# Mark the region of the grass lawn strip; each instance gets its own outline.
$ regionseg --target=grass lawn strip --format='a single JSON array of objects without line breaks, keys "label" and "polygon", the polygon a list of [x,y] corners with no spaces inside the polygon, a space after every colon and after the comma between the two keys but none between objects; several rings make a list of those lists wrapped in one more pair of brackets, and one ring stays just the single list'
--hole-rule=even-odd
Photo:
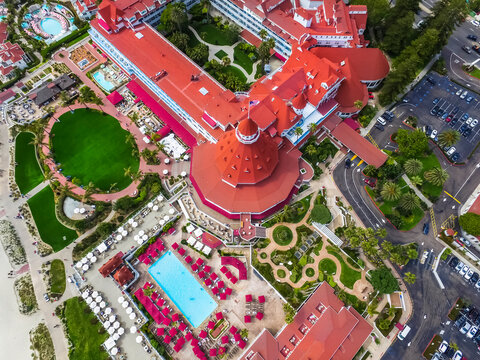
[{"label": "grass lawn strip", "polygon": [[219,50],[216,54],[215,52],[215,56],[219,59],[221,60],[228,55],[224,50]]},{"label": "grass lawn strip", "polygon": [[423,355],[427,360],[430,360],[438,349],[438,348],[443,340],[442,337],[436,334],[433,338],[431,342],[427,347],[424,352]]},{"label": "grass lawn strip", "polygon": [[42,322],[35,328],[30,331],[30,335],[31,347],[36,356],[33,356],[34,359],[45,360],[55,360],[55,352],[53,342],[48,329],[46,325]]},{"label": "grass lawn strip", "polygon": [[361,279],[361,272],[355,270],[348,266],[341,255],[331,248],[330,248],[326,251],[330,254],[336,257],[339,261],[341,265],[341,269],[340,280],[347,288],[352,289],[356,281]]},{"label": "grass lawn strip", "polygon": [[56,162],[60,163],[63,175],[78,179],[80,184],[87,185],[91,182],[98,188],[104,191],[109,191],[112,185],[118,190],[125,189],[132,181],[130,177],[125,176],[125,169],[130,167],[133,172],[139,171],[139,157],[133,155],[134,148],[131,144],[126,142],[128,131],[122,129],[119,122],[113,117],[95,110],[83,109],[77,109],[73,113],[68,112],[62,115],[52,128],[51,135],[52,149]]},{"label": "grass lawn strip", "polygon": [[320,261],[318,265],[320,271],[324,272],[328,274],[335,274],[337,270],[337,268],[335,263],[333,260],[326,258]]},{"label": "grass lawn strip", "polygon": [[238,65],[245,69],[245,71],[249,74],[251,74],[253,70],[253,63],[250,59],[247,53],[246,53],[239,48],[240,44],[234,48],[234,58],[233,62]]},{"label": "grass lawn strip", "polygon": [[54,259],[51,263],[50,270],[50,290],[52,294],[56,294],[61,295],[65,292],[66,282],[65,267],[63,261],[58,259]]},{"label": "grass lawn strip", "polygon": [[222,45],[220,46],[229,45],[233,45],[227,38],[224,33],[225,32],[213,24],[199,24],[195,29],[201,38],[206,42],[215,45]]},{"label": "grass lawn strip", "polygon": [[15,180],[22,194],[26,194],[44,180],[44,177],[36,157],[34,144],[30,144],[36,136],[32,133],[28,132],[20,132],[16,138],[15,143],[15,160],[16,164],[15,169]]},{"label": "grass lawn strip", "polygon": [[286,274],[284,270],[283,269],[279,269],[278,271],[277,269],[277,276],[280,278],[285,278]]},{"label": "grass lawn strip", "polygon": [[42,241],[50,245],[56,253],[72,242],[78,237],[75,231],[66,227],[60,223],[56,217],[55,210],[55,205],[53,192],[49,185],[47,186],[34,196],[28,200],[28,203],[37,227]]},{"label": "grass lawn strip", "polygon": [[244,83],[246,83],[247,79],[243,72],[241,70],[234,66],[228,65],[230,66],[223,67],[220,71],[224,72],[225,73],[230,73],[237,77]]},{"label": "grass lawn strip", "polygon": [[91,359],[102,360],[108,358],[108,354],[103,350],[101,350],[101,346],[107,339],[109,335],[105,332],[99,335],[98,331],[103,328],[100,322],[93,324],[92,323],[96,318],[85,303],[77,297],[65,300],[65,308],[64,313],[67,332],[72,345],[69,355],[69,360],[80,360]]}]

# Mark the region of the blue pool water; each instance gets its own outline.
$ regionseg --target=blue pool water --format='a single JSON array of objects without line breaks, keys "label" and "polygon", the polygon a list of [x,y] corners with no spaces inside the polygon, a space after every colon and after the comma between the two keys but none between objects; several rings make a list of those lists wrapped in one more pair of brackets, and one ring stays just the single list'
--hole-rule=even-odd
[{"label": "blue pool water", "polygon": [[103,72],[99,71],[98,71],[93,74],[93,76],[94,78],[101,87],[108,92],[112,91],[114,88],[115,87],[113,83],[105,79]]},{"label": "blue pool water", "polygon": [[60,23],[57,19],[50,18],[46,18],[41,21],[40,26],[44,32],[50,35],[54,36],[58,35],[62,31],[62,27]]},{"label": "blue pool water", "polygon": [[193,327],[197,328],[216,308],[217,304],[207,292],[171,251],[168,251],[157,261],[150,267],[148,271],[171,300],[183,314]]}]

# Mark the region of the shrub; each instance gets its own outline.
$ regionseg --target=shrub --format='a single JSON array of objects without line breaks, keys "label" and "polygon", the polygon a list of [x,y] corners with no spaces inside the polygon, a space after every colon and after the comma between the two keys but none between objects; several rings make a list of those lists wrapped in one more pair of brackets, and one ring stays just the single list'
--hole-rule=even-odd
[{"label": "shrub", "polygon": [[311,212],[311,217],[312,221],[317,222],[322,224],[326,224],[330,222],[332,218],[331,214],[329,210],[326,206],[322,204],[319,204],[314,206]]}]

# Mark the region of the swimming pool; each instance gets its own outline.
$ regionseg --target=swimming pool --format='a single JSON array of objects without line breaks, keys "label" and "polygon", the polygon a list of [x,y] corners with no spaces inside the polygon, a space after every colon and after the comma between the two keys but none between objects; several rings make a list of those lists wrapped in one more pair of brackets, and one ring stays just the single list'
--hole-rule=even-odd
[{"label": "swimming pool", "polygon": [[113,83],[105,79],[103,72],[99,71],[98,71],[94,73],[93,76],[97,83],[105,90],[109,92],[113,90],[115,86],[114,85]]},{"label": "swimming pool", "polygon": [[40,24],[41,29],[46,33],[50,35],[55,36],[61,33],[62,29],[61,23],[56,19],[46,17],[48,18],[43,19]]},{"label": "swimming pool", "polygon": [[214,300],[171,251],[168,251],[147,270],[171,300],[183,314],[193,327],[197,328],[216,308],[217,304]]}]

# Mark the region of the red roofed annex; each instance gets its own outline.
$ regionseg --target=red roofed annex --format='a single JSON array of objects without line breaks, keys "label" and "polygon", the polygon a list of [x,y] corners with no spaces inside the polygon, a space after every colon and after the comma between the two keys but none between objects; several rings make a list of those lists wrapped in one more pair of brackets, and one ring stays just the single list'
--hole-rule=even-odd
[{"label": "red roofed annex", "polygon": [[[363,35],[367,16],[365,6],[346,6],[343,1],[327,0],[322,2],[305,0],[252,0],[210,1],[215,8],[254,36],[258,36],[258,29],[254,31],[240,19],[262,18],[261,24],[275,40],[279,57],[289,58],[281,67],[257,80],[247,93],[235,93],[225,88],[154,29],[148,22],[153,13],[149,9],[160,9],[154,0],[105,0],[100,4],[96,19],[92,20],[90,33],[95,44],[112,60],[122,68],[141,89],[144,102],[161,118],[168,116],[167,125],[193,148],[190,180],[204,203],[229,218],[239,218],[241,213],[251,213],[253,218],[260,219],[272,213],[288,202],[304,182],[309,182],[313,170],[302,158],[298,149],[310,135],[310,129],[315,125],[317,137],[323,134],[332,137],[339,146],[353,147],[359,157],[377,167],[382,165],[387,157],[357,133],[343,129],[342,119],[360,112],[355,103],[360,100],[365,105],[368,100],[368,89],[376,87],[389,72],[388,61],[379,49],[367,48]],[[225,8],[241,10],[237,18]],[[188,7],[193,1],[184,1]]]}]

